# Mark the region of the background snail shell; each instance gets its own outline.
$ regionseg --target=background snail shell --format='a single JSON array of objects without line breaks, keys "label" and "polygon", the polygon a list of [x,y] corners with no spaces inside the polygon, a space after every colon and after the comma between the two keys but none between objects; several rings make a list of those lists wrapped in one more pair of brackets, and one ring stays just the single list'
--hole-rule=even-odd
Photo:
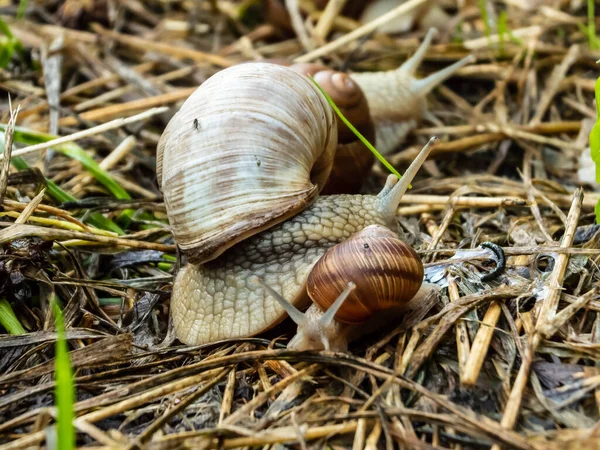
[{"label": "background snail shell", "polygon": [[[342,113],[359,132],[375,145],[375,129],[367,100],[362,90],[349,74],[331,69],[319,64],[306,64],[300,63],[289,66],[293,70],[304,75],[311,75],[336,104]],[[373,154],[355,135],[336,114],[336,119],[338,130],[338,142],[333,166],[328,180],[321,194],[358,193],[367,174],[371,171],[375,158]]]},{"label": "background snail shell", "polygon": [[313,268],[307,280],[307,290],[310,297],[322,310],[327,310],[350,282],[354,282],[356,287],[335,315],[336,320],[343,323],[361,323],[377,312],[382,310],[401,307],[409,302],[419,290],[423,282],[424,272],[422,262],[413,248],[398,238],[396,234],[389,229],[379,225],[370,225],[354,235],[349,239],[329,249]]},{"label": "background snail shell", "polygon": [[238,242],[294,215],[313,203],[329,176],[337,142],[337,129],[332,109],[310,80],[285,67],[264,63],[253,63],[234,66],[217,73],[199,87],[187,100],[169,123],[159,141],[157,155],[157,176],[169,214],[169,219],[176,242],[193,263],[213,259]]}]

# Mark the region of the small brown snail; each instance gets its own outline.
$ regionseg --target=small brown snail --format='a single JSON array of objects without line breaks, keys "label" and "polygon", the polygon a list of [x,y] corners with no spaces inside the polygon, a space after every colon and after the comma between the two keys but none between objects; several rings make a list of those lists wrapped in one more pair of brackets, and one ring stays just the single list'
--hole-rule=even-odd
[{"label": "small brown snail", "polygon": [[411,299],[422,289],[421,296],[430,290],[429,285],[422,286],[424,271],[422,263],[415,251],[388,228],[378,225],[370,225],[352,236],[347,240],[330,248],[314,266],[307,279],[307,292],[313,303],[304,314],[275,291],[257,280],[282,306],[298,326],[298,332],[289,343],[288,348],[298,350],[320,350],[342,351],[347,350],[348,342],[362,333],[367,321],[374,318],[379,326],[404,310]]},{"label": "small brown snail", "polygon": [[337,141],[337,127],[332,110],[322,95],[308,78],[286,67],[267,63],[248,63],[227,68],[210,78],[193,93],[167,126],[158,145],[157,174],[175,240],[190,262],[177,273],[173,287],[171,310],[176,335],[183,343],[200,344],[228,338],[256,335],[280,322],[286,315],[285,310],[250,278],[256,276],[293,304],[302,307],[307,303],[305,284],[312,267],[328,249],[373,223],[396,230],[396,212],[400,199],[432,148],[433,139],[415,159],[400,181],[392,174],[379,195],[318,195],[330,173]]}]

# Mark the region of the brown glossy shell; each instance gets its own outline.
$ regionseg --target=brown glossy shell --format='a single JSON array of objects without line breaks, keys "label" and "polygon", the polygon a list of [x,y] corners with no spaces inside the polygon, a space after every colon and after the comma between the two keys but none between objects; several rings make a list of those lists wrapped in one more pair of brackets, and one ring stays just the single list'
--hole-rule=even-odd
[{"label": "brown glossy shell", "polygon": [[412,247],[400,240],[395,233],[385,227],[378,225],[370,225],[344,242],[333,247],[316,263],[307,280],[307,291],[312,300],[323,310],[327,310],[351,280],[356,284],[356,288],[345,301],[336,315],[336,320],[345,323],[356,323],[363,322],[376,312],[391,308],[402,308],[413,298],[421,286],[424,275],[423,265],[418,255]]},{"label": "brown glossy shell", "polygon": [[[343,114],[359,132],[375,146],[375,129],[366,97],[360,87],[348,74],[330,69],[319,64],[301,63],[290,66],[294,71],[306,75],[311,75],[332,99]],[[351,194],[359,192],[365,178],[370,172],[374,162],[374,155],[355,135],[336,114],[336,119],[338,127],[338,145],[333,167],[328,181],[320,194]]]}]

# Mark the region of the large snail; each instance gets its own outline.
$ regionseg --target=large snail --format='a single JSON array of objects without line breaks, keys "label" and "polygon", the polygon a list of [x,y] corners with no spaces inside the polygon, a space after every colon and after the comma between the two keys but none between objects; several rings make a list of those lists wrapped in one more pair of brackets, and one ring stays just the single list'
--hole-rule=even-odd
[{"label": "large snail", "polygon": [[249,63],[231,67],[214,75],[194,92],[167,126],[158,144],[157,165],[158,181],[163,192],[173,234],[181,250],[187,254],[189,263],[178,272],[173,287],[171,309],[176,335],[183,343],[198,344],[229,338],[255,335],[275,325],[285,317],[285,310],[265,289],[251,280],[256,276],[295,306],[301,307],[308,303],[305,284],[312,267],[328,249],[370,225],[381,225],[396,231],[395,216],[399,201],[433,146],[428,144],[414,161],[400,181],[394,176],[389,177],[383,190],[377,195],[342,195],[318,196],[330,173],[337,141],[337,126],[331,109],[321,94],[308,78],[286,67],[268,63]]}]

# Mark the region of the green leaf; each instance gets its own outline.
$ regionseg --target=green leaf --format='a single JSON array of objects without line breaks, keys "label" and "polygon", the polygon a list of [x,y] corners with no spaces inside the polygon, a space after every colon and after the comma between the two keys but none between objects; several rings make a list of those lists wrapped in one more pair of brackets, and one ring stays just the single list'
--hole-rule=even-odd
[{"label": "green leaf", "polygon": [[25,334],[26,331],[21,324],[15,314],[10,304],[6,299],[2,298],[0,301],[0,323],[6,330],[10,334],[14,335],[18,335]]},{"label": "green leaf", "polygon": [[16,15],[17,19],[21,19],[24,17],[27,7],[28,0],[21,0],[19,4],[18,10]]},{"label": "green leaf", "polygon": [[74,416],[75,391],[73,377],[73,373],[70,361],[63,318],[62,312],[59,306],[55,296],[52,297],[52,306],[55,317],[55,325],[58,336],[56,343],[55,374],[55,403],[57,410],[57,430],[58,448],[62,450],[70,450],[75,448],[75,429],[73,424]]},{"label": "green leaf", "polygon": [[347,127],[358,137],[361,141],[376,157],[388,170],[399,178],[400,180],[401,176],[397,171],[376,149],[344,116],[335,103],[331,98],[316,81],[313,77],[309,75],[309,77],[324,96],[328,102]]},{"label": "green leaf", "polygon": [[595,87],[595,92],[597,113],[597,117],[596,122],[593,127],[590,133],[589,140],[590,144],[591,156],[596,165],[596,181],[600,183],[600,77],[596,80]]}]

